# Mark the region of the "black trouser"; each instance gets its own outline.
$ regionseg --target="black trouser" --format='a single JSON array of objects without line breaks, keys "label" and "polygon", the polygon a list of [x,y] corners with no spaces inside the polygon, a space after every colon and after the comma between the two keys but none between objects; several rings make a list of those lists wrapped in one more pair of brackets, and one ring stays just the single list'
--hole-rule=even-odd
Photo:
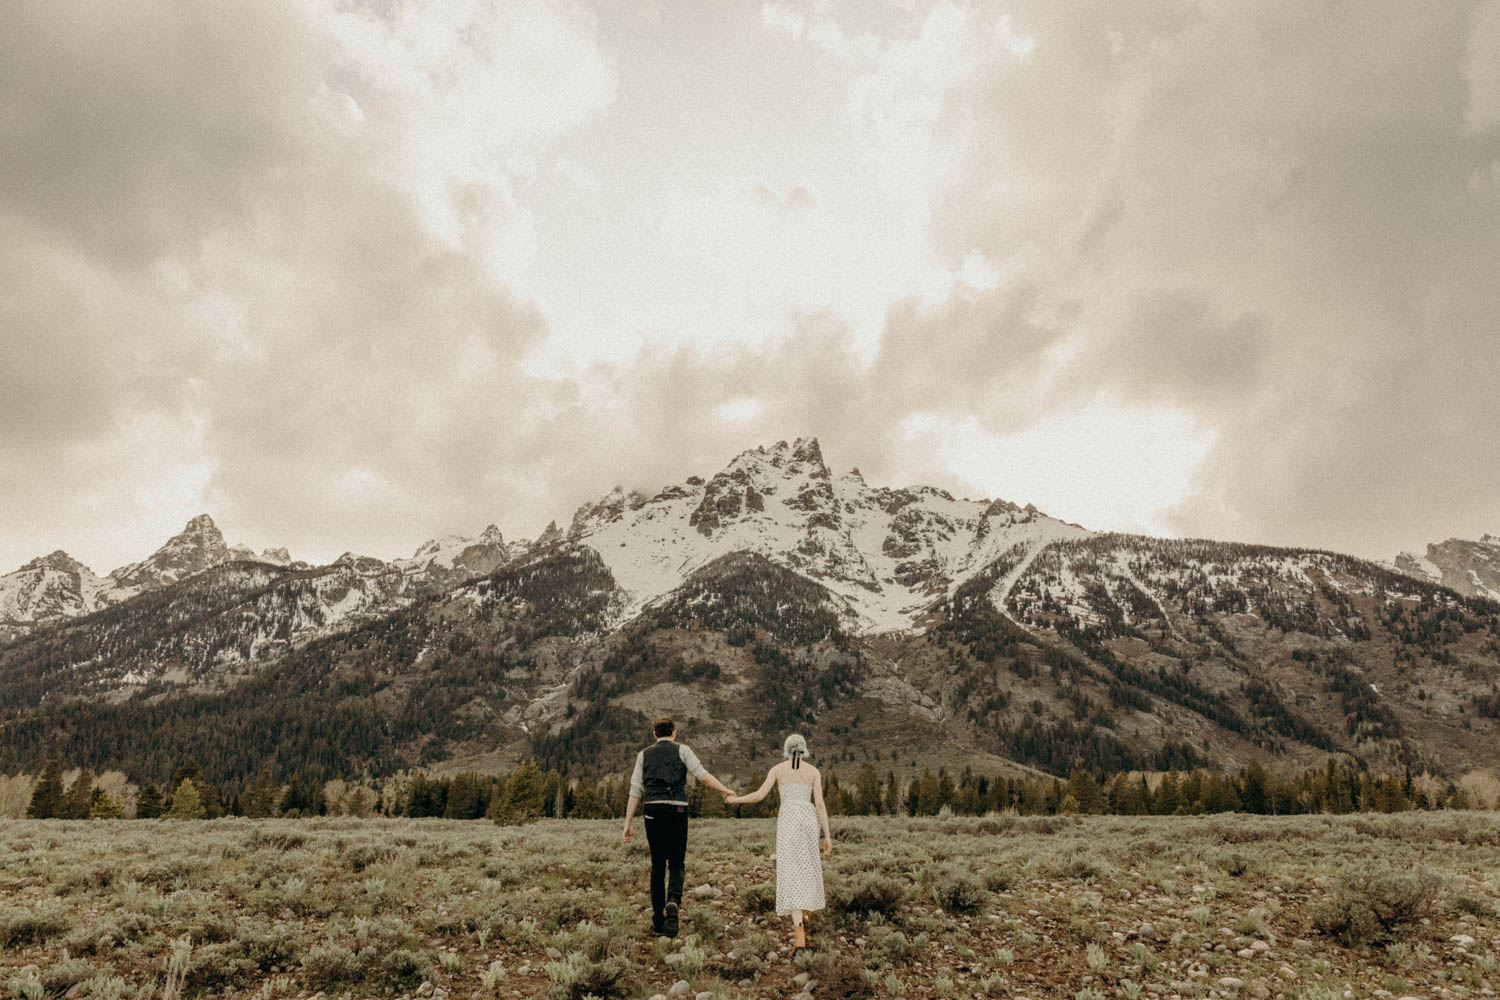
[{"label": "black trouser", "polygon": [[688,827],[688,810],[686,806],[657,803],[646,803],[643,808],[644,824],[651,855],[651,875],[650,888],[654,923],[659,925],[663,918],[667,901],[681,903],[684,878],[684,865]]}]

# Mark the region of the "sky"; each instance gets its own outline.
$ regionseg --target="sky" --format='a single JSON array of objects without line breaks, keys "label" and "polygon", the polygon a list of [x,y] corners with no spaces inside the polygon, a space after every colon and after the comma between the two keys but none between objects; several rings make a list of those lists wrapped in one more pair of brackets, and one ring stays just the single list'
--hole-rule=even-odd
[{"label": "sky", "polygon": [[617,484],[646,491],[716,471],[743,449],[812,434],[830,463],[880,485],[934,484],[964,496],[1011,499],[1092,528],[1318,547],[1378,558],[1500,528],[1500,0],[1428,3],[864,0],[506,0],[11,0],[0,42],[0,573],[60,547],[102,573],[147,554],[197,513],[211,513],[230,540],[322,562],[349,550],[391,559],[442,533],[533,536]]}]

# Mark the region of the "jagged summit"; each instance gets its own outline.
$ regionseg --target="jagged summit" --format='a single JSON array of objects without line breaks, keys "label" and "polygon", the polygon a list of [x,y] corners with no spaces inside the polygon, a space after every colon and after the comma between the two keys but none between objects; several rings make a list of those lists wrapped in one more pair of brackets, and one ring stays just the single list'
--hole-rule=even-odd
[{"label": "jagged summit", "polygon": [[1397,571],[1416,578],[1441,584],[1464,595],[1500,600],[1500,538],[1486,533],[1477,541],[1454,538],[1428,545],[1424,557],[1408,552],[1400,553],[1392,564]]},{"label": "jagged summit", "polygon": [[116,569],[109,576],[117,588],[134,591],[150,590],[178,581],[226,561],[234,556],[210,515],[201,514],[188,521],[184,529],[145,560]]},{"label": "jagged summit", "polygon": [[822,583],[843,602],[858,631],[879,631],[909,627],[922,610],[1007,548],[1088,533],[1004,501],[962,501],[942,490],[928,487],[897,489],[870,487],[857,472],[832,476],[816,437],[803,437],[743,451],[710,477],[693,476],[650,497],[617,489],[576,513],[567,537],[596,549],[628,597],[624,609],[630,614],[680,585],[694,570],[736,550],[756,553]]},{"label": "jagged summit", "polygon": [[430,540],[418,548],[412,557],[396,561],[391,565],[409,578],[421,578],[422,589],[438,590],[490,572],[528,548],[525,542],[506,543],[497,525],[490,524],[476,537],[452,535]]},{"label": "jagged summit", "polygon": [[59,549],[46,555],[35,558],[21,567],[21,571],[44,569],[51,569],[69,573],[85,573],[92,576],[92,572],[86,565],[72,557],[63,550]]}]

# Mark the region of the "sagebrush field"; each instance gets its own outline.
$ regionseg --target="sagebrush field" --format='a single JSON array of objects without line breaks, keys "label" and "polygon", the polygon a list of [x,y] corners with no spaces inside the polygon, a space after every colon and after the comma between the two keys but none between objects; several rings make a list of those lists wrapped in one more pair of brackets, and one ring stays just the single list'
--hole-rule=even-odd
[{"label": "sagebrush field", "polygon": [[837,818],[835,855],[825,864],[830,907],[810,923],[812,951],[791,954],[789,923],[772,914],[772,821],[696,821],[691,829],[682,936],[673,942],[648,937],[645,837],[622,845],[617,821],[547,821],[520,827],[441,820],[0,821],[0,976],[13,997],[104,997],[382,995],[533,998],[762,997],[900,997],[1153,998],[1214,996],[1254,998],[1439,997],[1490,994],[1500,930],[1500,816],[1449,812],[1388,816],[1140,818]]}]

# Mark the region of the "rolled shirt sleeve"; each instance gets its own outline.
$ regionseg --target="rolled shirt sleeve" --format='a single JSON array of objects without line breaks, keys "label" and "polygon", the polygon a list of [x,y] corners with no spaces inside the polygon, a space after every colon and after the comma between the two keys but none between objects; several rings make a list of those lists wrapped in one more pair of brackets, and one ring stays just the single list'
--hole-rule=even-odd
[{"label": "rolled shirt sleeve", "polygon": [[637,756],[630,782],[629,795],[638,799],[644,797],[643,773],[643,761],[644,751],[640,751]]},{"label": "rolled shirt sleeve", "polygon": [[687,745],[680,745],[679,755],[681,760],[693,777],[700,780],[708,773],[706,768],[701,763],[694,752]]}]

